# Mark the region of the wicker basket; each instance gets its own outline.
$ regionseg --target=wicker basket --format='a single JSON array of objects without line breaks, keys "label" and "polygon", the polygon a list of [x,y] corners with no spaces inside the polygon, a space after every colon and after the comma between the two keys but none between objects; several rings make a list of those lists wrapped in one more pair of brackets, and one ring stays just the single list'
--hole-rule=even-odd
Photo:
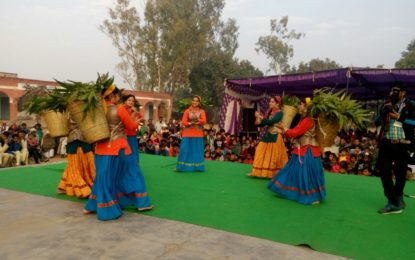
[{"label": "wicker basket", "polygon": [[93,118],[89,113],[84,117],[83,113],[82,108],[84,104],[83,102],[76,101],[74,102],[70,102],[67,107],[71,117],[78,125],[83,135],[86,142],[90,143],[94,143],[101,140],[108,139],[110,136],[110,134],[106,117],[103,111],[101,106],[97,107],[94,113],[95,117]]},{"label": "wicker basket", "polygon": [[294,118],[298,112],[298,110],[296,107],[287,105],[284,105],[282,108],[283,116],[281,122],[280,122],[283,127],[284,125],[284,128],[290,128],[292,122]]},{"label": "wicker basket", "polygon": [[66,113],[62,113],[50,110],[49,111],[43,112],[42,115],[46,123],[49,133],[52,137],[57,137],[64,136],[68,135],[69,131],[69,121],[68,114]]},{"label": "wicker basket", "polygon": [[328,120],[324,115],[320,115],[315,121],[316,127],[316,139],[323,151],[324,147],[329,147],[333,145],[338,132],[340,128],[339,122],[336,120]]}]

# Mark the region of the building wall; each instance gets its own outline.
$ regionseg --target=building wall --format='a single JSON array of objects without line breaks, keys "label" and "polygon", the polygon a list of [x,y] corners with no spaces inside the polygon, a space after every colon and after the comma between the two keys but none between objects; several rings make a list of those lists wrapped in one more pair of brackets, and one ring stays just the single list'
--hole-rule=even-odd
[{"label": "building wall", "polygon": [[[3,97],[7,96],[9,99],[9,110],[10,115],[9,119],[0,118],[0,120],[4,120],[10,122],[15,122],[26,121],[20,114],[17,107],[19,98],[24,95],[25,92],[24,85],[55,87],[59,85],[53,81],[46,81],[40,80],[19,78],[17,74],[0,72],[0,93]],[[167,120],[171,117],[172,107],[172,98],[170,94],[147,92],[132,90],[125,90],[126,93],[134,95],[141,105],[140,112],[146,119],[153,118],[157,118],[162,115]],[[149,111],[150,104],[153,104],[153,110]]]}]

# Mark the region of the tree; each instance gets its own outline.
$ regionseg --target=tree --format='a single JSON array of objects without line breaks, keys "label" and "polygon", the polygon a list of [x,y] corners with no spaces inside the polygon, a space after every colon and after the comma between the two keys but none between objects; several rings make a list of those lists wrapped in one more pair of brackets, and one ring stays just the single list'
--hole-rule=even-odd
[{"label": "tree", "polygon": [[220,51],[226,51],[228,56],[232,56],[238,46],[237,41],[238,29],[235,20],[230,19],[227,23],[223,23],[220,18],[224,5],[224,0],[155,0],[146,2],[144,13],[144,19],[142,24],[135,8],[130,6],[129,0],[117,0],[116,5],[110,12],[111,20],[106,20],[101,28],[113,39],[113,43],[118,49],[123,61],[118,67],[123,73],[126,82],[136,82],[133,86],[138,89],[165,92],[174,94],[177,89],[189,87],[189,74],[192,67]]},{"label": "tree", "polygon": [[239,27],[238,27],[235,19],[229,19],[226,23],[221,25],[220,32],[220,39],[219,39],[221,47],[221,50],[230,58],[234,56],[235,52],[239,46],[237,39],[238,39],[239,33],[238,31]]},{"label": "tree", "polygon": [[254,49],[258,52],[256,53],[262,52],[266,55],[268,59],[271,59],[267,72],[271,71],[271,70],[278,74],[287,72],[290,68],[289,61],[293,56],[294,52],[293,46],[288,43],[292,40],[299,39],[306,35],[302,33],[297,33],[293,30],[289,31],[287,25],[288,27],[288,16],[284,16],[278,20],[276,19],[271,19],[270,23],[271,27],[271,34],[267,36],[260,36],[256,45],[259,47]]},{"label": "tree", "polygon": [[290,72],[297,73],[304,73],[320,71],[335,69],[341,68],[341,65],[340,65],[334,61],[330,60],[329,58],[325,58],[325,60],[319,59],[320,58],[315,58],[306,63],[304,62],[300,62],[297,69],[294,65]]},{"label": "tree", "polygon": [[[202,62],[193,68],[189,76],[191,87],[191,94],[195,94],[199,95],[209,103],[212,107],[206,108],[206,110],[211,121],[218,121],[219,111],[222,103],[224,87],[223,86],[225,79],[230,78],[255,77],[260,77],[264,75],[259,69],[254,67],[249,61],[245,60],[239,61],[236,59],[229,59],[226,54],[211,56],[209,59]],[[177,96],[177,101],[188,96]],[[190,93],[182,93],[186,95]]]},{"label": "tree", "polygon": [[129,0],[117,0],[117,3],[114,9],[109,9],[110,20],[106,19],[100,27],[101,31],[107,34],[113,41],[113,45],[117,47],[121,61],[117,66],[117,68],[126,83],[140,90],[143,90],[143,82],[145,82],[146,76],[146,70],[144,65],[143,46],[140,36],[142,34],[142,30],[140,26],[140,18],[135,8],[130,6]]},{"label": "tree", "polygon": [[406,51],[402,52],[402,58],[395,63],[395,67],[398,68],[415,68],[415,39],[408,44]]}]

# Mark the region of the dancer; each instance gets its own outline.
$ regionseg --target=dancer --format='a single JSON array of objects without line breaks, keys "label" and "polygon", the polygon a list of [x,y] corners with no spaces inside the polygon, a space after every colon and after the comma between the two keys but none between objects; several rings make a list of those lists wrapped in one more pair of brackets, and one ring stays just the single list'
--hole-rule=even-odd
[{"label": "dancer", "polygon": [[287,199],[296,201],[303,204],[317,204],[325,199],[325,191],[323,170],[320,148],[315,138],[315,125],[313,120],[307,113],[306,103],[302,101],[299,106],[299,111],[302,117],[297,126],[289,130],[280,125],[276,126],[289,138],[296,138],[293,144],[292,155],[289,161],[281,171],[275,175],[269,183],[268,189]]},{"label": "dancer", "polygon": [[69,127],[68,142],[66,146],[67,160],[67,165],[58,186],[57,193],[62,194],[66,194],[70,196],[74,196],[80,198],[86,198],[90,195],[96,172],[94,160],[94,156],[92,150],[92,145],[86,143],[78,126],[74,120],[69,119]]},{"label": "dancer", "polygon": [[182,139],[178,157],[178,161],[176,167],[176,171],[192,172],[193,171],[204,171],[204,147],[203,126],[206,122],[206,118],[205,111],[201,107],[201,96],[194,96],[192,99],[192,103],[190,107],[186,109],[182,118],[182,125],[185,127],[182,131]]},{"label": "dancer", "polygon": [[120,98],[120,91],[114,84],[102,91],[102,96],[104,100],[103,105],[111,135],[109,140],[97,142],[95,152],[96,177],[91,194],[85,206],[84,214],[96,212],[98,220],[109,220],[119,218],[122,214],[122,209],[127,206],[133,205],[140,211],[149,210],[153,208],[150,202],[147,192],[144,178],[135,158],[131,153],[131,148],[129,147],[125,133],[125,128],[131,130],[137,128],[138,122],[132,120],[124,106],[116,106]]},{"label": "dancer", "polygon": [[259,126],[268,126],[268,131],[259,143],[256,149],[252,168],[252,172],[247,176],[265,178],[271,178],[288,162],[288,157],[283,138],[277,131],[275,124],[279,122],[282,118],[283,114],[279,107],[282,105],[282,100],[280,96],[270,97],[269,104],[269,109],[265,117],[257,111],[255,112],[256,120],[255,124]]},{"label": "dancer", "polygon": [[[135,106],[136,100],[135,96],[131,94],[130,94],[123,97],[124,103],[124,105],[127,111],[133,120],[141,120],[142,116],[136,110]],[[137,135],[137,128],[131,130],[127,128],[125,129],[125,133],[127,136],[127,140],[130,147],[131,148],[132,156],[137,159],[137,163],[139,160],[138,144]]]}]

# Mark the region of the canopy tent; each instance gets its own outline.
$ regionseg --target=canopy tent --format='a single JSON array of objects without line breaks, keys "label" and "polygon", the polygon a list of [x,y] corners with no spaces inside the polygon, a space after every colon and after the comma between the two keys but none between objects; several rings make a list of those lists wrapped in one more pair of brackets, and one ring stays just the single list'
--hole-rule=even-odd
[{"label": "canopy tent", "polygon": [[343,68],[339,69],[309,73],[285,75],[280,75],[257,78],[231,79],[225,81],[225,88],[220,117],[220,127],[225,129],[227,133],[237,134],[244,129],[243,124],[243,116],[242,109],[247,108],[258,108],[262,111],[265,111],[267,106],[267,100],[270,96],[286,94],[295,95],[299,97],[311,97],[314,90],[324,87],[331,87],[334,91],[345,90],[352,95],[353,98],[361,100],[376,100],[384,98],[388,95],[390,87],[397,82],[401,82],[406,84],[408,88],[408,97],[415,97],[415,69],[379,69],[357,68]]}]

